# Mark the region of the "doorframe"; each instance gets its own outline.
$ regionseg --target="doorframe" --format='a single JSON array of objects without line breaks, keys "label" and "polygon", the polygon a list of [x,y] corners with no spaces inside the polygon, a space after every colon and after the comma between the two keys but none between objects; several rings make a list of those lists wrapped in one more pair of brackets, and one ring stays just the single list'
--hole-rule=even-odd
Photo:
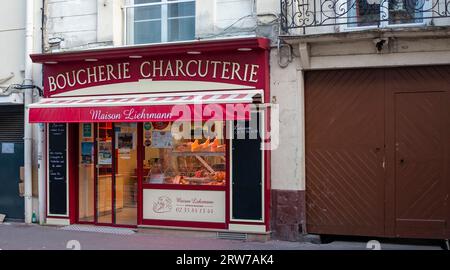
[{"label": "doorframe", "polygon": [[[139,132],[142,128],[142,123],[137,123],[137,160],[137,179],[138,183],[136,191],[138,195],[137,197],[136,220],[136,225],[115,224],[115,181],[116,158],[115,135],[115,122],[112,123],[112,128],[113,132],[112,139],[112,175],[111,196],[112,200],[111,205],[111,210],[112,218],[111,223],[106,223],[98,222],[97,194],[98,190],[97,186],[98,182],[98,172],[96,166],[98,163],[98,123],[91,122],[93,129],[94,151],[93,155],[94,165],[94,222],[82,221],[79,220],[79,175],[77,171],[71,175],[74,177],[74,202],[75,206],[74,221],[73,223],[99,226],[103,226],[125,228],[137,228],[138,225],[142,223],[141,209],[142,195],[142,165],[139,158],[142,154],[142,150],[140,146],[143,145],[141,140],[142,136]],[[77,169],[80,162],[80,156],[78,152],[80,140],[79,131],[80,125],[83,123],[77,123],[77,134],[73,136],[73,144],[76,148],[77,156],[75,160]]]}]

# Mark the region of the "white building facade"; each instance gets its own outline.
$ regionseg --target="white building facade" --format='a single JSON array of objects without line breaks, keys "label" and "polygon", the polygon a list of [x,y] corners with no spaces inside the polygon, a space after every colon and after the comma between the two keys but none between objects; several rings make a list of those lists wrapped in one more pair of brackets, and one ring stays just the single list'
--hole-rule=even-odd
[{"label": "white building facade", "polygon": [[[261,173],[241,177],[259,178],[262,192],[242,205],[237,203],[241,189],[233,190],[241,171],[233,171],[233,162],[240,158],[231,149],[226,159],[228,179],[224,187],[200,189],[209,191],[206,201],[218,202],[217,215],[209,218],[168,215],[170,202],[178,200],[183,192],[172,191],[162,194],[163,186],[153,185],[156,178],[145,183],[145,174],[158,163],[164,168],[167,157],[150,150],[118,151],[116,162],[112,157],[111,166],[103,169],[99,165],[100,141],[107,150],[109,131],[113,142],[124,137],[115,130],[127,130],[150,147],[145,130],[154,132],[155,125],[138,124],[131,125],[79,122],[78,126],[66,125],[67,149],[79,149],[68,160],[82,160],[86,171],[57,171],[75,180],[59,187],[66,194],[61,198],[50,198],[48,187],[46,197],[48,223],[61,224],[78,223],[120,225],[157,228],[175,227],[270,235],[278,239],[298,240],[308,233],[397,237],[448,238],[449,150],[448,116],[449,86],[448,75],[450,58],[447,1],[383,1],[217,0],[146,0],[112,1],[68,0],[44,2],[43,49],[33,60],[44,65],[44,91],[47,99],[66,98],[68,103],[81,103],[91,95],[99,96],[98,101],[107,103],[116,94],[136,95],[140,94],[165,95],[202,89],[203,98],[211,91],[222,90],[233,91],[250,87],[263,97],[263,104],[279,107],[277,147],[258,156],[246,157],[262,166]],[[142,80],[152,76],[145,72],[146,65],[166,75],[174,71],[167,65],[185,65],[194,60],[212,61],[211,55],[226,64],[220,80],[208,80],[194,86],[185,78],[172,78],[183,83],[158,84],[159,76],[144,86]],[[263,51],[267,53],[267,63],[259,65],[266,75],[265,84],[228,82],[226,65],[235,65],[253,64]],[[144,158],[149,165],[137,168],[135,174],[116,171],[127,166],[120,156],[124,154]],[[133,71],[139,63],[140,75],[125,76],[128,64]],[[50,111],[50,106],[38,104],[31,109]],[[113,186],[124,182],[123,188],[112,188],[103,179],[111,179]],[[194,196],[195,188],[183,189],[185,195]],[[115,66],[124,71],[124,79],[113,70]],[[128,206],[137,208],[135,214],[126,214]],[[103,187],[112,191],[109,196],[99,191]],[[137,221],[125,225],[128,216]],[[146,90],[121,92],[125,88]],[[161,61],[144,64],[149,58]],[[133,177],[140,179],[135,190]],[[209,164],[212,170],[223,165]],[[53,126],[54,137],[60,127]],[[249,53],[240,57],[235,51]],[[276,118],[269,113],[263,119]],[[36,118],[35,122],[52,122]],[[156,205],[152,213],[148,205]],[[46,177],[47,186],[53,180]],[[93,180],[82,183],[81,178]],[[102,130],[109,130],[102,138]]]}]

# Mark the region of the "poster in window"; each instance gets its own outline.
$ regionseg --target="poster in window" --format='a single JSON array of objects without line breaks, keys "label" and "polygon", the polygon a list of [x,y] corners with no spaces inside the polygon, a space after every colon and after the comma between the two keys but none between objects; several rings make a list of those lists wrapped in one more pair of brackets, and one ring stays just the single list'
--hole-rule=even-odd
[{"label": "poster in window", "polygon": [[173,148],[173,142],[172,133],[167,131],[153,131],[152,134],[152,147],[155,148]]},{"label": "poster in window", "polygon": [[134,145],[134,138],[133,133],[121,132],[117,134],[117,147],[121,156],[119,156],[123,159],[129,159],[131,150],[135,148]]},{"label": "poster in window", "polygon": [[92,159],[94,150],[94,146],[93,142],[82,142],[81,145],[81,152],[82,157],[81,162],[83,164],[92,164],[93,160]]},{"label": "poster in window", "polygon": [[103,165],[112,165],[112,142],[110,141],[100,141],[98,145],[98,164]]},{"label": "poster in window", "polygon": [[84,123],[82,128],[83,132],[83,138],[92,138],[92,125],[89,123]]}]

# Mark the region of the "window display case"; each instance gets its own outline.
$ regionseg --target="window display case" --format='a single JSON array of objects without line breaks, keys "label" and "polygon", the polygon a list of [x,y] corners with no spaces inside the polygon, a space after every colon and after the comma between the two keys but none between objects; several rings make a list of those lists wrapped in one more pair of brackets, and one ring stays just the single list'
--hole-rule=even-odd
[{"label": "window display case", "polygon": [[212,132],[208,133],[210,136],[203,135],[192,139],[175,139],[170,130],[170,125],[161,130],[155,130],[156,126],[148,130],[144,130],[145,151],[144,172],[144,184],[151,184],[199,185],[225,186],[226,174],[226,150],[225,140],[219,138],[223,132],[214,128]]}]

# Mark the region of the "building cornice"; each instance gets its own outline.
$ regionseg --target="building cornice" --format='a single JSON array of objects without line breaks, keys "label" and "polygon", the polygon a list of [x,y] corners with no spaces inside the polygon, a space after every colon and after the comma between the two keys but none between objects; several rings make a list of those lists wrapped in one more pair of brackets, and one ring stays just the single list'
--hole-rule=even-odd
[{"label": "building cornice", "polygon": [[334,32],[335,33],[300,35],[279,35],[280,39],[289,44],[312,43],[316,43],[337,42],[355,40],[365,40],[379,38],[446,38],[450,37],[450,26],[430,26],[426,27],[407,27],[385,28],[369,29],[358,31]]},{"label": "building cornice", "polygon": [[44,63],[49,62],[56,63],[76,61],[82,61],[86,59],[90,59],[103,60],[125,58],[138,55],[138,56],[147,57],[158,55],[166,55],[187,53],[193,51],[204,53],[230,51],[237,50],[242,48],[256,50],[270,50],[270,40],[265,38],[252,37],[246,38],[218,39],[172,43],[156,44],[132,46],[99,48],[86,50],[69,51],[53,53],[34,54],[30,55],[34,63]]}]

